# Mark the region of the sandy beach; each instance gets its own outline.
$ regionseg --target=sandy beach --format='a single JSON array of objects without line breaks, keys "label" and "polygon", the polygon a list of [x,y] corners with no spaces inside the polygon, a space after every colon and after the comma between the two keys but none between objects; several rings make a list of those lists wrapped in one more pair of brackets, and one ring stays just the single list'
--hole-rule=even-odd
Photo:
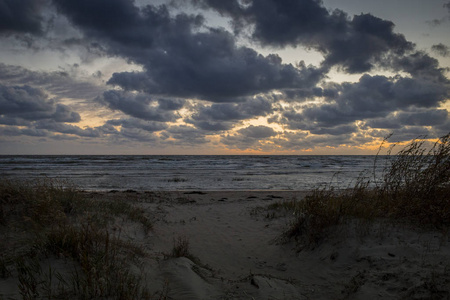
[{"label": "sandy beach", "polygon": [[[366,224],[356,221],[333,229],[323,242],[313,247],[302,247],[301,241],[283,239],[282,234],[290,224],[295,216],[290,213],[267,209],[270,204],[290,200],[301,201],[307,192],[285,191],[246,191],[156,192],[113,191],[109,192],[84,192],[83,197],[96,201],[124,201],[132,203],[143,210],[152,221],[152,229],[146,232],[140,225],[125,218],[116,218],[109,230],[124,240],[139,246],[146,252],[140,261],[138,273],[143,277],[143,285],[153,293],[152,299],[448,299],[450,295],[450,245],[447,233],[414,228],[410,225],[393,224],[380,220]],[[0,299],[20,299],[14,278],[0,279]],[[49,257],[52,267],[63,273],[68,263],[59,258]],[[171,253],[175,246],[184,244],[187,255],[175,258]],[[13,235],[2,230],[2,240],[13,239]]]}]

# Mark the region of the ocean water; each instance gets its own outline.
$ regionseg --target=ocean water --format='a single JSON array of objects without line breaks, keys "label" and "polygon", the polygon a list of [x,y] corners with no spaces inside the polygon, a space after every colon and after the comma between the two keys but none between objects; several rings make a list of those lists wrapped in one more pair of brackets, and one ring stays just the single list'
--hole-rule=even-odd
[{"label": "ocean water", "polygon": [[72,156],[0,156],[0,178],[23,179],[43,178],[44,177],[68,180],[82,189],[103,191],[114,190],[134,190],[138,191],[147,190],[157,191],[182,190],[306,190],[325,185],[329,185],[339,188],[345,188],[355,183],[357,177],[364,172],[372,172],[375,156],[134,156],[100,156]]}]

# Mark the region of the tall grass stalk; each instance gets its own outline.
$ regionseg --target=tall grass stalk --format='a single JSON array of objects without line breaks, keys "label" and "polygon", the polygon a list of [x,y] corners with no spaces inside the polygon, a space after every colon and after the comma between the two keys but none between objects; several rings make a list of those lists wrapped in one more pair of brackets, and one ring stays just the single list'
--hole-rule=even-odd
[{"label": "tall grass stalk", "polygon": [[384,170],[380,181],[375,174],[376,165],[379,161],[378,154],[375,160],[373,179],[369,177],[361,176],[352,188],[341,190],[336,190],[332,188],[316,189],[302,200],[295,202],[295,206],[289,205],[296,215],[295,220],[285,234],[286,238],[301,238],[309,244],[316,244],[324,238],[328,230],[351,219],[372,220],[376,218],[385,218],[396,222],[405,221],[421,226],[431,226],[447,232],[450,224],[450,133],[438,140],[429,150],[426,146],[426,140],[417,138],[394,155],[390,154],[387,159],[387,165]]},{"label": "tall grass stalk", "polygon": [[[115,299],[150,299],[150,293],[142,282],[143,274],[135,271],[140,268],[141,260],[146,257],[146,252],[140,247],[114,233],[107,228],[117,215],[125,216],[128,221],[141,223],[146,231],[151,229],[151,223],[143,210],[123,201],[117,201],[101,203],[97,200],[84,197],[82,193],[65,182],[46,179],[41,179],[34,181],[0,181],[0,221],[2,228],[1,235],[0,254],[0,270],[2,277],[17,277],[17,289],[23,299],[35,299],[43,296],[49,298],[61,299],[65,298],[88,299],[108,298]],[[51,269],[47,272],[42,271],[40,262],[49,257],[71,262],[73,269],[69,278]]]}]

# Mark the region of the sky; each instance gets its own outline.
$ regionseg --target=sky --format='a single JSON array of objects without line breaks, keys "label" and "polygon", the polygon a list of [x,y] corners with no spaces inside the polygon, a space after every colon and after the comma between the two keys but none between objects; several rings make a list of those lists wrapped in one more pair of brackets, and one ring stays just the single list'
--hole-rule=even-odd
[{"label": "sky", "polygon": [[375,154],[382,139],[393,132],[392,141],[405,142],[418,137],[437,138],[450,132],[450,1],[444,0],[165,0],[0,0],[0,154],[308,154]]}]

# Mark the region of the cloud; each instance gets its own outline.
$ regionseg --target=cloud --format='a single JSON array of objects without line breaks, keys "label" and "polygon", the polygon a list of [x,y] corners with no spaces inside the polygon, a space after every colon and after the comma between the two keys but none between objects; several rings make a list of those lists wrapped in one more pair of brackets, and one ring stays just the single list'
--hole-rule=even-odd
[{"label": "cloud", "polygon": [[6,116],[12,118],[18,118],[31,121],[46,119],[50,119],[59,122],[79,122],[81,118],[79,114],[73,111],[67,106],[56,103],[54,99],[49,99],[47,95],[42,90],[28,86],[7,86],[0,84],[0,112],[1,116]]},{"label": "cloud", "polygon": [[115,90],[110,90],[103,93],[104,94],[95,100],[107,106],[113,110],[118,110],[130,116],[148,121],[169,122],[174,121],[180,117],[172,111],[174,107],[182,107],[183,102],[178,102],[175,100],[169,103],[168,100],[160,100],[158,105],[152,105],[158,102],[146,94],[135,94],[127,92]]},{"label": "cloud", "polygon": [[322,53],[325,57],[322,65],[328,68],[337,65],[343,67],[348,73],[359,73],[369,71],[374,67],[381,58],[387,55],[402,55],[413,49],[414,45],[406,40],[403,35],[394,33],[394,23],[381,19],[370,14],[355,15],[352,19],[344,12],[340,10],[328,11],[323,5],[321,1],[314,0],[284,1],[269,0],[249,1],[248,5],[241,5],[239,0],[226,1],[226,4],[216,0],[193,0],[203,7],[213,8],[223,15],[231,17],[236,31],[252,26],[251,37],[262,45],[271,47],[300,46],[314,49]]},{"label": "cloud", "polygon": [[[0,132],[10,137],[25,135],[49,139],[82,139],[121,144],[179,147],[201,145],[268,151],[283,149],[311,149],[315,147],[358,146],[395,130],[409,137],[419,133],[437,134],[449,129],[448,105],[450,82],[444,68],[440,67],[438,60],[419,50],[401,34],[396,32],[394,23],[369,14],[351,16],[340,10],[328,10],[320,0],[277,1],[273,0],[203,0],[181,1],[188,9],[166,5],[148,5],[141,1],[119,0],[0,0],[0,34],[6,44],[28,42],[22,50],[33,50],[47,59],[47,53],[58,53],[72,63],[52,72],[36,71],[0,63]],[[324,59],[315,67],[302,62],[294,64],[284,63],[278,54],[267,54],[288,47],[299,47],[321,53]],[[233,25],[225,28],[210,27],[205,17],[213,15],[203,10],[193,10],[192,3],[203,9],[214,9]],[[359,81],[338,83],[333,81],[334,71],[361,74]],[[444,57],[449,56],[449,48],[442,43],[432,46],[431,51]],[[82,121],[89,122],[88,116],[95,116],[95,122],[103,120],[103,125],[81,128],[76,123]],[[128,62],[127,73],[112,63],[112,59]],[[268,120],[269,126],[247,126],[255,120]],[[368,75],[369,71],[385,71],[393,77]],[[7,12],[15,18],[2,18]],[[450,9],[450,4],[446,0],[445,9]],[[89,75],[83,74],[83,70],[90,70]],[[73,64],[74,57],[81,66]]]},{"label": "cloud", "polygon": [[[450,16],[446,16],[439,19],[434,19],[430,21],[426,22],[428,23],[432,26],[434,27],[442,25],[447,22],[450,21]],[[450,14],[450,2],[448,2],[443,4],[443,7],[447,9]]]},{"label": "cloud", "polygon": [[[244,97],[277,89],[306,87],[316,84],[323,76],[322,72],[312,67],[304,66],[300,68],[281,63],[281,59],[273,55],[264,57],[252,49],[241,47],[237,48],[234,44],[229,46],[228,52],[221,55],[221,43],[214,45],[216,38],[211,35],[229,35],[223,31],[208,34],[212,37],[205,37],[206,42],[196,42],[194,36],[188,46],[193,48],[188,50],[185,45],[170,45],[177,53],[170,53],[170,49],[166,50],[168,54],[151,62],[152,56],[147,56],[148,61],[143,61],[146,72],[129,72],[115,73],[107,83],[117,85],[125,89],[178,97],[188,97],[197,98],[214,102],[239,102]],[[185,53],[177,50],[184,49]],[[207,52],[202,56],[200,52]],[[199,48],[210,48],[205,50]]]},{"label": "cloud", "polygon": [[[419,110],[424,109],[428,112],[421,116],[416,113],[416,117],[423,119],[426,115],[430,116],[431,109],[437,107],[449,97],[449,88],[434,82],[403,77],[390,78],[383,76],[377,76],[363,75],[357,83],[344,83],[337,87],[337,97],[324,103],[306,105],[299,111],[289,108],[284,110],[281,118],[271,120],[286,124],[293,130],[306,130],[316,134],[338,134],[355,132],[359,129],[354,126],[354,122],[379,118],[383,118],[396,111]],[[397,118],[398,124],[402,124],[412,119],[404,118]],[[395,128],[391,120],[385,124]],[[436,110],[441,117],[445,110]],[[430,121],[427,125],[434,125]]]},{"label": "cloud", "polygon": [[444,109],[414,109],[410,111],[403,111],[396,113],[392,113],[384,118],[379,118],[367,121],[365,125],[373,128],[394,129],[398,129],[404,126],[436,126],[444,124],[448,121],[449,117],[448,118],[449,112]]},{"label": "cloud", "polygon": [[205,137],[206,133],[193,127],[184,125],[178,125],[170,127],[166,130],[161,133],[162,140],[163,144],[167,145],[190,146],[194,146],[208,143],[210,140]]},{"label": "cloud", "polygon": [[272,105],[270,101],[262,97],[258,97],[255,99],[248,99],[245,102],[236,104],[230,103],[213,104],[209,106],[200,106],[195,107],[195,112],[190,117],[186,119],[186,122],[193,124],[198,128],[210,131],[222,131],[231,129],[235,123],[244,120],[250,119],[261,116],[266,116],[272,112]]},{"label": "cloud", "polygon": [[276,89],[310,87],[323,78],[323,71],[310,66],[295,67],[289,64],[284,64],[277,55],[262,56],[250,48],[236,45],[235,36],[223,29],[204,27],[204,18],[200,15],[188,15],[182,13],[172,16],[166,6],[155,6],[149,5],[139,8],[130,1],[117,0],[97,1],[93,4],[91,0],[69,1],[53,0],[60,12],[64,13],[87,37],[97,39],[110,55],[118,55],[144,67],[144,72],[125,72],[115,73],[107,83],[119,86],[126,90],[145,92],[154,95],[197,98],[215,102],[238,102],[243,97]]},{"label": "cloud", "polygon": [[[90,82],[76,79],[74,75],[69,72],[63,71],[44,72],[34,71],[18,66],[7,65],[0,62],[0,82],[6,83],[12,85],[27,85],[43,89],[55,95],[63,98],[86,99],[91,99],[99,95],[104,91],[104,87],[98,86]],[[76,67],[74,71],[76,73]]]},{"label": "cloud", "polygon": [[96,138],[101,136],[101,132],[97,129],[93,128],[87,128],[83,129],[77,126],[72,125],[68,124],[51,121],[40,121],[35,123],[35,129],[44,129],[53,132],[80,136],[81,137]]},{"label": "cloud", "polygon": [[329,134],[314,135],[308,134],[304,132],[284,132],[283,137],[284,138],[277,141],[279,145],[284,149],[289,150],[310,150],[323,147],[329,148],[333,148],[341,146],[357,146],[371,141],[373,139],[371,137],[353,133],[335,135]]},{"label": "cloud", "polygon": [[127,144],[130,140],[139,142],[148,143],[154,143],[158,141],[158,137],[151,132],[137,128],[131,128],[123,127],[118,134],[112,136],[111,139],[112,140],[114,144]]},{"label": "cloud", "polygon": [[[103,135],[103,131],[98,128],[85,128],[83,129],[77,126],[69,124],[56,122],[52,120],[42,120],[38,121],[27,123],[25,127],[9,126],[4,126],[0,127],[0,131],[3,135],[8,136],[23,136],[21,135],[36,137],[47,137],[55,139],[75,139],[79,137],[88,138],[98,138]],[[7,124],[10,125],[19,125],[17,124]],[[24,126],[25,124],[21,124],[21,126]]]},{"label": "cloud", "polygon": [[39,130],[32,128],[21,128],[9,126],[7,127],[0,127],[0,132],[2,136],[21,136],[26,135],[24,136],[39,137],[45,137],[49,135],[48,131],[46,130]]},{"label": "cloud", "polygon": [[23,33],[39,34],[43,33],[41,10],[44,1],[38,0],[0,0],[0,34]]},{"label": "cloud", "polygon": [[[114,126],[120,126],[123,128],[129,128],[127,129],[136,128],[141,129],[150,132],[155,132],[163,130],[169,127],[165,124],[160,122],[148,121],[144,121],[139,119],[133,118],[129,118],[127,119],[120,119],[108,120],[105,124],[105,126],[111,125]],[[117,132],[115,130],[111,131],[111,130],[108,131],[115,132]],[[107,126],[105,129],[108,128]]]},{"label": "cloud", "polygon": [[[448,110],[437,108],[449,98],[449,88],[433,81],[420,80],[411,78],[377,76],[363,75],[357,83],[344,83],[340,85],[333,85],[335,97],[330,97],[324,102],[313,104],[303,105],[300,109],[296,109],[291,106],[286,107],[282,112],[281,116],[275,116],[269,119],[269,122],[285,124],[292,130],[303,130],[315,135],[341,135],[355,133],[372,128],[380,128],[396,130],[406,126],[429,126],[440,127],[448,121]],[[361,128],[358,122],[363,122]]]},{"label": "cloud", "polygon": [[257,126],[251,125],[247,127],[239,130],[235,134],[231,135],[226,135],[221,138],[221,142],[226,145],[232,148],[237,148],[242,150],[251,149],[260,149],[258,150],[268,149],[272,148],[273,144],[269,143],[270,144],[264,143],[274,137],[278,134],[273,128],[261,125]]},{"label": "cloud", "polygon": [[419,80],[423,79],[435,81],[444,87],[449,85],[450,80],[445,76],[446,69],[440,68],[438,60],[430,56],[426,53],[421,51],[416,51],[407,56],[397,57],[393,57],[385,60],[384,64],[390,68],[395,71],[403,71],[409,73],[413,77]]},{"label": "cloud", "polygon": [[261,126],[255,126],[251,125],[247,127],[239,130],[238,129],[238,133],[242,135],[243,137],[253,139],[257,139],[259,140],[264,139],[275,136],[277,135],[276,131],[273,128],[265,126],[259,125]]},{"label": "cloud", "polygon": [[449,57],[450,55],[450,48],[447,46],[441,43],[434,45],[433,44],[432,49],[431,47],[432,51],[438,54],[443,57]]}]

